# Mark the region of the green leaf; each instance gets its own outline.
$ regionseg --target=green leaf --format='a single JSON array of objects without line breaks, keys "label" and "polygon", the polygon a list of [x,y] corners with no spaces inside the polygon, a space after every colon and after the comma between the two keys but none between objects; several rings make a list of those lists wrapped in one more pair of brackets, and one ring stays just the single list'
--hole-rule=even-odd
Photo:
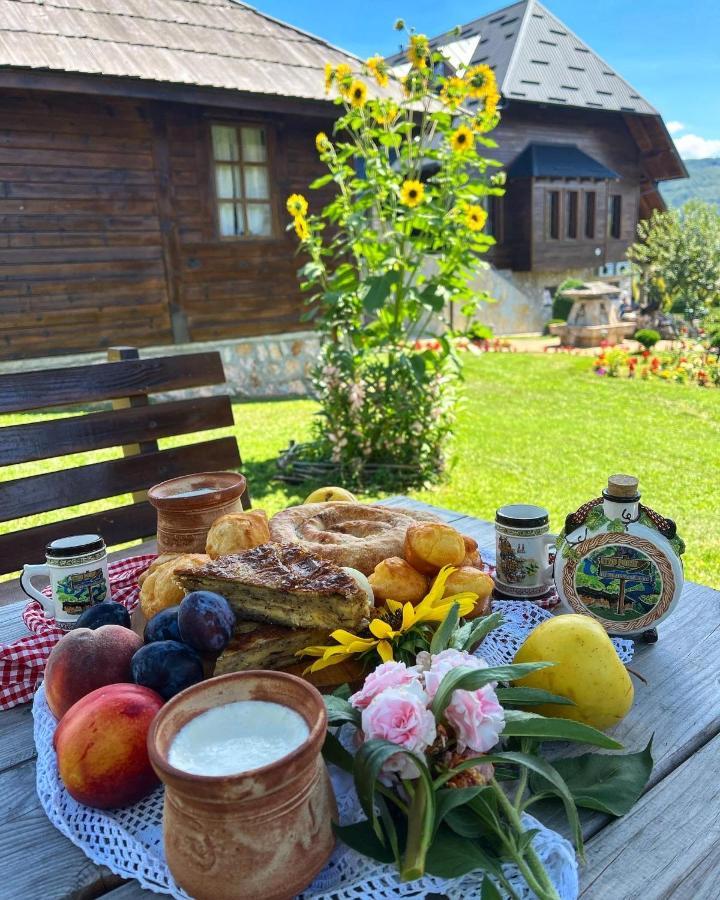
[{"label": "green leaf", "polygon": [[529,706],[550,703],[561,705],[576,705],[568,698],[540,689],[525,687],[512,687],[510,688],[498,688],[496,694],[503,705],[510,704],[522,706]]},{"label": "green leaf", "polygon": [[394,269],[385,273],[381,276],[372,276],[366,279],[367,290],[363,298],[363,306],[366,311],[371,312],[375,312],[383,307],[390,292],[391,286],[399,280],[399,272]]},{"label": "green leaf", "polygon": [[435,827],[437,829],[448,814],[454,809],[467,803],[478,795],[482,791],[489,791],[488,787],[481,785],[465,788],[442,788],[436,792],[436,804]]},{"label": "green leaf", "polygon": [[583,846],[582,833],[578,815],[574,800],[568,787],[561,776],[551,763],[542,757],[531,754],[511,751],[502,752],[492,755],[495,758],[520,765],[539,775],[551,784],[562,801],[564,806],[574,839],[575,845],[582,860],[583,852]]},{"label": "green leaf", "polygon": [[485,875],[482,886],[480,900],[503,900],[503,896],[488,875]]},{"label": "green leaf", "polygon": [[584,724],[569,719],[553,718],[546,717],[531,713],[514,710],[505,710],[506,724],[501,736],[535,737],[544,740],[571,741],[588,744],[606,749],[617,750],[622,749],[622,745],[613,739],[596,729]]},{"label": "green leaf", "polygon": [[459,604],[454,602],[440,625],[436,630],[431,641],[430,648],[430,653],[434,655],[441,652],[447,648],[451,637],[459,621]]},{"label": "green leaf", "polygon": [[426,858],[426,872],[437,877],[448,878],[454,878],[476,870],[480,870],[498,875],[502,874],[500,862],[496,856],[492,855],[474,841],[461,837],[446,827],[441,827],[432,843]]},{"label": "green leaf", "polygon": [[620,817],[627,813],[638,800],[647,784],[653,768],[652,737],[644,750],[632,754],[616,755],[591,753],[555,761],[554,766],[563,778],[577,805]]},{"label": "green leaf", "polygon": [[330,172],[316,179],[310,183],[309,188],[312,189],[318,189],[330,183],[333,179],[333,176]]},{"label": "green leaf", "polygon": [[447,298],[447,291],[441,286],[430,282],[419,295],[420,301],[435,312],[441,312],[445,305]]},{"label": "green leaf", "polygon": [[334,694],[323,696],[328,715],[328,725],[339,725],[347,722],[352,724],[359,728],[361,719],[360,711],[352,706],[347,700]]},{"label": "green leaf", "polygon": [[497,681],[510,681],[523,677],[533,671],[551,666],[550,662],[539,662],[510,665],[504,665],[482,669],[471,669],[465,666],[458,667],[451,670],[443,677],[432,704],[431,709],[437,721],[439,721],[451,699],[452,694],[456,689],[475,690]]},{"label": "green leaf", "polygon": [[468,652],[473,652],[490,632],[503,624],[503,617],[501,613],[492,613],[492,614],[478,619],[469,623],[471,627],[467,637],[460,649],[464,650]]},{"label": "green leaf", "polygon": [[329,730],[326,733],[322,751],[323,757],[326,763],[332,763],[348,773],[352,773],[353,769],[353,757],[340,742],[334,733]]},{"label": "green leaf", "polygon": [[382,863],[389,864],[394,863],[394,857],[391,848],[380,842],[375,833],[371,824],[367,819],[358,823],[342,826],[333,823],[333,829],[336,835],[349,847],[362,855],[367,856]]}]

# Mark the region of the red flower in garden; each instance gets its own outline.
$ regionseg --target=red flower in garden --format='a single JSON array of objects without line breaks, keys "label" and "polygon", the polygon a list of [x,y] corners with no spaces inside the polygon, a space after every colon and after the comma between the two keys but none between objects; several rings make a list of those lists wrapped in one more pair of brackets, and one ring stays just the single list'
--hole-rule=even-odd
[{"label": "red flower in garden", "polygon": [[680,358],[679,362],[682,363],[687,363],[687,357],[684,357],[684,356]]},{"label": "red flower in garden", "polygon": [[645,359],[649,358],[650,354],[650,350],[646,349],[645,348],[642,352],[642,355]]},{"label": "red flower in garden", "polygon": [[600,346],[601,348],[605,348],[609,346],[609,341],[606,339],[602,339],[600,342]]},{"label": "red flower in garden", "polygon": [[632,357],[628,359],[628,366],[630,370],[634,370],[636,368],[637,364],[637,359]]},{"label": "red flower in garden", "polygon": [[697,374],[697,379],[700,386],[705,386],[707,382],[708,378],[707,374],[704,370],[700,370]]}]

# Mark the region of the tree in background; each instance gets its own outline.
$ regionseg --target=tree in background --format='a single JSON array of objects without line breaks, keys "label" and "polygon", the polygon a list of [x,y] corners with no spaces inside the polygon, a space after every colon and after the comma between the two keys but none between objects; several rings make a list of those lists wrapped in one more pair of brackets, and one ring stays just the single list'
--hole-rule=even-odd
[{"label": "tree in background", "polygon": [[[499,95],[493,70],[483,64],[454,71],[442,53],[431,48],[425,35],[409,33],[408,73],[398,78],[379,55],[353,69],[345,63],[326,65],[326,88],[342,111],[331,136],[318,133],[315,148],[329,171],[309,187],[337,186],[334,198],[317,214],[302,195],[290,196],[287,206],[306,261],[301,270],[302,288],[310,293],[308,316],[320,336],[322,349],[314,380],[320,409],[311,443],[295,450],[295,472],[312,460],[331,463],[348,485],[367,483],[372,472],[394,477],[394,483],[420,484],[437,478],[443,471],[447,440],[453,427],[458,366],[444,316],[449,303],[458,303],[464,316],[472,315],[482,298],[473,291],[470,280],[482,264],[479,257],[495,240],[485,232],[487,195],[503,193],[502,181],[488,170],[500,164],[481,155],[480,148],[497,146],[486,134],[497,124]],[[430,332],[438,340],[416,343]],[[476,100],[471,112],[465,101]]]},{"label": "tree in background", "polygon": [[641,305],[649,312],[662,311],[675,311],[688,320],[701,319],[715,315],[720,308],[720,212],[711,205],[700,201],[690,201],[681,208],[662,212],[654,211],[650,219],[641,221],[638,226],[638,241],[629,248],[627,255],[639,280]]}]

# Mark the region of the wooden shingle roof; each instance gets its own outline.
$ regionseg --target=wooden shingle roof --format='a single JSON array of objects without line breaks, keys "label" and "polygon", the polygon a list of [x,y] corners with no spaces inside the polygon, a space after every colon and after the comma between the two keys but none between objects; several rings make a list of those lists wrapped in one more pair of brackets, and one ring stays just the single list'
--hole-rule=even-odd
[{"label": "wooden shingle roof", "polygon": [[217,88],[245,93],[324,101],[323,72],[325,62],[358,64],[356,58],[325,41],[234,0],[0,0],[0,71],[25,70],[127,78],[203,88]]}]

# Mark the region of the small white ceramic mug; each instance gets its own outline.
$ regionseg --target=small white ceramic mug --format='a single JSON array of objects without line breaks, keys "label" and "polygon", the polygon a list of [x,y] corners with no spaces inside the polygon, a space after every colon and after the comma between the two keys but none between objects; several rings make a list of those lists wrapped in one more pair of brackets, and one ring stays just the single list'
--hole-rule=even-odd
[{"label": "small white ceramic mug", "polygon": [[513,504],[499,508],[496,513],[495,525],[496,533],[496,583],[499,594],[520,599],[533,599],[547,594],[553,585],[552,566],[549,562],[549,555],[557,536],[549,533],[549,515],[547,510],[541,507],[527,504]]},{"label": "small white ceramic mug", "polygon": [[[52,541],[46,547],[46,563],[36,565],[24,564],[20,582],[23,591],[31,598],[39,601],[49,616],[55,619],[61,630],[70,630],[83,611],[93,605],[110,599],[110,593],[105,542],[99,535],[77,535]],[[37,576],[44,576],[50,580],[52,595],[50,599],[34,587],[31,580]]]}]

